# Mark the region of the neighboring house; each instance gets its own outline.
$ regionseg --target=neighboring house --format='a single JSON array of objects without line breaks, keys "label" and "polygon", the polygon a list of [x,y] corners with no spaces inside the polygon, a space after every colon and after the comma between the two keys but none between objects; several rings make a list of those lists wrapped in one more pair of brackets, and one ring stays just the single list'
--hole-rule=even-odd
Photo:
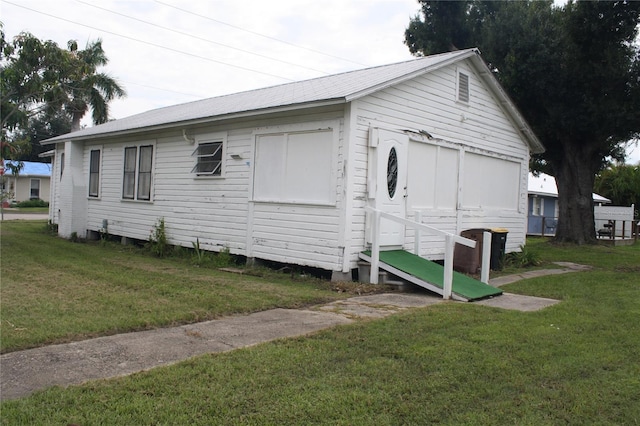
[{"label": "neighboring house", "polygon": [[17,163],[5,159],[5,172],[2,185],[4,190],[12,194],[8,201],[13,202],[20,202],[38,199],[48,202],[50,201],[51,164],[47,163],[32,162],[24,161],[23,166],[16,177],[11,171],[11,165]]},{"label": "neighboring house", "polygon": [[[202,249],[218,251],[224,248],[250,259],[262,259],[332,270],[334,279],[349,279],[357,265],[359,252],[369,247],[370,216],[365,211],[366,205],[412,219],[419,210],[423,223],[455,234],[470,228],[508,227],[507,251],[517,250],[526,241],[527,177],[530,153],[545,150],[492,75],[475,48],[403,62],[161,108],[47,140],[43,143],[54,147],[54,199],[50,206],[50,218],[63,237],[93,235],[107,226],[109,234],[146,241],[158,219],[164,218],[169,243],[190,248],[197,238]],[[413,247],[414,232],[383,220],[381,232],[383,248]],[[422,235],[422,255],[431,259],[444,258],[444,238]]]},{"label": "neighboring house", "polygon": [[[555,235],[558,218],[558,193],[555,178],[549,175],[541,173],[536,176],[529,172],[528,181],[528,217],[527,234],[532,235],[547,235],[551,236]],[[595,205],[610,204],[611,200],[594,193],[593,198]]]}]

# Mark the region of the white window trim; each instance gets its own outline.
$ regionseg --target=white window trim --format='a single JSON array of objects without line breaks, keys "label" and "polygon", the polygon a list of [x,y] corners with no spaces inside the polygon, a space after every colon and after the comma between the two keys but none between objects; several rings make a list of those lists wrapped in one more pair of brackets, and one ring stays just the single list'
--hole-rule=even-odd
[{"label": "white window trim", "polygon": [[[121,201],[127,202],[146,203],[152,203],[154,199],[154,189],[157,149],[155,140],[149,140],[145,141],[140,141],[133,144],[127,144],[122,147],[122,159],[121,176],[120,191]],[[138,191],[140,168],[139,162],[140,156],[140,147],[152,146],[151,169],[150,184],[149,199],[138,199]],[[124,198],[124,173],[126,150],[128,148],[132,148],[136,147],[136,158],[135,165],[136,163],[134,182],[134,198]]]},{"label": "white window trim", "polygon": [[[456,102],[460,103],[464,105],[469,105],[471,97],[471,81],[470,74],[467,70],[460,68],[456,68],[456,87],[455,96]],[[461,99],[460,95],[461,91],[461,75],[466,76],[467,80],[467,99]]]},{"label": "white window trim", "polygon": [[[211,133],[196,135],[194,144],[195,148],[191,155],[194,159],[193,166],[191,173],[196,179],[220,179],[225,177],[226,169],[227,136],[227,132],[214,132],[216,133]],[[220,168],[220,174],[216,175],[208,173],[197,173],[198,158],[197,155],[200,144],[212,143],[216,142],[222,142],[222,150]]]}]

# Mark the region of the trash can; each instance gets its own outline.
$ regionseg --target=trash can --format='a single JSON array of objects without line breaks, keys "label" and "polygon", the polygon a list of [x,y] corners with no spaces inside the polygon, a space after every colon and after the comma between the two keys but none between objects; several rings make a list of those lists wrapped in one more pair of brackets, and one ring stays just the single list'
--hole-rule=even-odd
[{"label": "trash can", "polygon": [[504,228],[492,228],[490,231],[492,235],[491,244],[490,269],[493,270],[501,270],[503,267],[504,258],[506,251],[506,242],[508,231],[508,229]]},{"label": "trash can", "polygon": [[476,247],[472,248],[456,243],[454,250],[454,269],[459,272],[465,273],[476,274],[481,267],[481,259],[483,247],[483,233],[490,230],[481,228],[463,230],[460,234],[460,236],[476,241]]}]

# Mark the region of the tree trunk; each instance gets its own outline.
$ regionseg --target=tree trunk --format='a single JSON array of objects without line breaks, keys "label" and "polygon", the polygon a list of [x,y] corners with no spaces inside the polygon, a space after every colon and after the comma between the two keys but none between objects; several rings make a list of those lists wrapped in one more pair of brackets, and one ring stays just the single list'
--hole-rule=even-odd
[{"label": "tree trunk", "polygon": [[561,242],[566,242],[578,244],[593,244],[597,243],[594,217],[593,190],[596,172],[592,163],[591,156],[578,147],[565,145],[566,154],[560,164],[553,164],[558,192],[559,214],[555,240]]},{"label": "tree trunk", "polygon": [[84,112],[81,114],[78,112],[73,111],[72,114],[71,132],[74,132],[80,130],[80,124],[81,120],[84,115]]}]

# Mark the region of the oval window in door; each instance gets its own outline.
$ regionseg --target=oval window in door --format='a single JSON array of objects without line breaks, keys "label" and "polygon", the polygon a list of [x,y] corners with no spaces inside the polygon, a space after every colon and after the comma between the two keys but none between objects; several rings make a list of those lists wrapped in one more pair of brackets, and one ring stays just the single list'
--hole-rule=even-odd
[{"label": "oval window in door", "polygon": [[389,153],[387,168],[387,185],[389,197],[392,198],[395,196],[397,186],[398,176],[398,160],[396,151],[394,146],[392,147]]}]

